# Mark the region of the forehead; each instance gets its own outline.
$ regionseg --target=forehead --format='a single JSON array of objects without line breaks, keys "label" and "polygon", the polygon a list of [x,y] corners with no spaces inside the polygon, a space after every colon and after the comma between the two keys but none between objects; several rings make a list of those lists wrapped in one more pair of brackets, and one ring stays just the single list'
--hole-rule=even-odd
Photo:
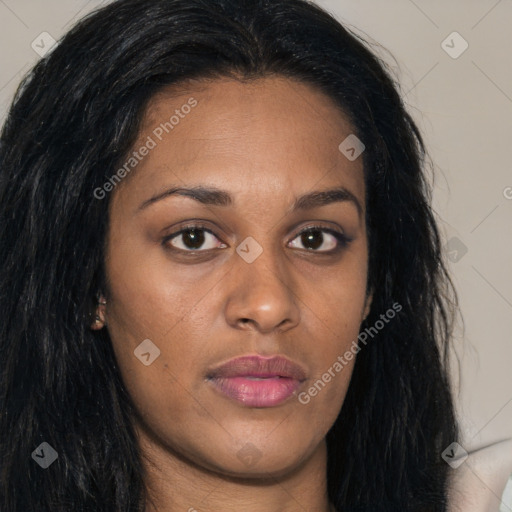
[{"label": "forehead", "polygon": [[150,100],[145,112],[135,150],[152,140],[152,147],[123,186],[131,182],[138,195],[148,195],[169,184],[207,184],[230,190],[235,198],[244,200],[257,194],[274,201],[278,195],[291,198],[318,186],[344,185],[364,203],[364,183],[362,157],[351,162],[340,149],[340,144],[355,131],[347,118],[331,99],[312,86],[282,77],[275,76],[244,82],[226,78],[164,88]]}]

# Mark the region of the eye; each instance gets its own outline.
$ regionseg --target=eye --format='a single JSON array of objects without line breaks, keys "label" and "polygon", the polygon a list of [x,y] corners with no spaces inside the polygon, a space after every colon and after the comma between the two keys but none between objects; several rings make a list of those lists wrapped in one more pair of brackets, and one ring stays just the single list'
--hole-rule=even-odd
[{"label": "eye", "polygon": [[185,252],[202,252],[213,249],[227,247],[226,244],[221,243],[220,247],[214,243],[214,239],[219,240],[212,231],[200,225],[192,225],[186,227],[183,229],[168,236],[163,240],[164,244],[170,244],[172,247]]},{"label": "eye", "polygon": [[[199,224],[187,225],[182,229],[165,237],[163,241],[163,245],[170,245],[172,249],[190,254],[204,252],[217,248],[225,248],[228,246],[221,242],[215,245],[215,240],[219,240],[211,230]],[[320,253],[333,253],[342,249],[348,245],[351,240],[347,236],[340,232],[320,226],[309,226],[298,234],[291,243],[292,247]],[[302,248],[297,244],[303,244]]]},{"label": "eye", "polygon": [[[340,232],[320,226],[310,226],[300,232],[294,240],[298,240],[305,246],[305,250],[324,253],[336,252],[347,246],[351,240],[347,236]],[[302,248],[297,246],[297,242],[293,241],[293,247]],[[318,248],[324,246],[324,250],[318,250]]]}]

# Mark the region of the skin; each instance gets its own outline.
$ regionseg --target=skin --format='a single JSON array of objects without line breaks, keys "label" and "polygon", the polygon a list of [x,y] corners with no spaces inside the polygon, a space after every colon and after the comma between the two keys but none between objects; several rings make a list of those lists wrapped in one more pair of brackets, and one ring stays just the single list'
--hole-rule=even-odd
[{"label": "skin", "polygon": [[[246,82],[226,78],[189,84],[186,89],[168,88],[156,95],[148,105],[136,149],[151,135],[158,144],[112,192],[106,263],[108,286],[93,329],[108,328],[122,376],[138,412],[135,422],[145,465],[150,498],[146,511],[237,511],[258,512],[309,511],[328,512],[325,437],[341,409],[353,369],[355,357],[305,406],[294,396],[275,407],[250,408],[221,394],[204,379],[208,370],[239,355],[283,355],[303,366],[308,376],[298,392],[307,390],[350,348],[369,309],[372,296],[366,294],[368,252],[365,219],[365,192],[362,157],[350,162],[337,147],[354,129],[330,98],[310,86],[277,76]],[[206,205],[186,196],[170,195],[141,209],[140,204],[174,186],[214,186],[231,194],[234,203],[228,206]],[[304,194],[343,186],[357,199],[362,211],[350,199],[291,213],[295,199]],[[200,218],[214,234],[204,232],[204,242],[189,259],[178,250],[193,252],[190,238],[183,234],[165,242],[164,238],[183,229],[183,224]],[[160,142],[151,133],[192,97],[199,102]],[[345,234],[352,240],[333,254],[337,239],[323,230],[312,243],[298,233],[316,223]],[[161,355],[146,367],[133,352],[147,338],[159,348]],[[251,264],[245,261],[235,249],[248,237],[255,239],[263,251]],[[254,465],[236,455],[243,448],[254,455]]]}]

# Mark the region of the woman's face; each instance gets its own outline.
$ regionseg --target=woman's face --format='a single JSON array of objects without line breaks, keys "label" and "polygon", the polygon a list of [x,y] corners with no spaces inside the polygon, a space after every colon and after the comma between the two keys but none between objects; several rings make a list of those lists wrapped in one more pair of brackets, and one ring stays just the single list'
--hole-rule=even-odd
[{"label": "woman's face", "polygon": [[[370,302],[365,295],[368,259],[365,220],[365,194],[362,157],[348,159],[338,147],[354,130],[328,97],[306,85],[281,78],[263,78],[249,84],[227,79],[201,83],[185,91],[167,89],[150,102],[132,160],[127,160],[124,179],[112,191],[106,267],[108,280],[106,320],[122,376],[138,412],[137,429],[147,446],[220,473],[253,476],[289,472],[324,447],[324,438],[337,416],[347,391],[354,362],[343,356],[353,345]],[[167,191],[176,188],[206,188],[196,197]],[[286,357],[292,365],[267,360],[274,356]],[[223,367],[224,363],[242,356],[256,356]],[[332,188],[340,192],[321,195]]]}]

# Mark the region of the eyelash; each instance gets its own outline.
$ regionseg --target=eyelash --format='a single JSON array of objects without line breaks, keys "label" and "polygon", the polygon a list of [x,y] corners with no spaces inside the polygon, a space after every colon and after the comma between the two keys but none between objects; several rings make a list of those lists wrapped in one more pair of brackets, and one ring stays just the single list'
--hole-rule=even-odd
[{"label": "eyelash", "polygon": [[[337,248],[326,251],[321,251],[314,249],[302,249],[306,252],[328,255],[336,254],[347,247],[352,240],[344,234],[338,231],[319,225],[312,225],[305,228],[296,234],[292,241],[296,239],[303,234],[312,231],[318,231],[332,235],[337,241]],[[209,233],[219,240],[220,240],[215,233],[203,224],[199,222],[198,223],[190,224],[183,227],[180,230],[166,236],[162,241],[162,245],[172,251],[178,252],[188,256],[196,257],[202,253],[207,253],[217,249],[199,249],[195,250],[191,249],[187,250],[174,247],[173,246],[169,247],[168,242],[186,232],[191,230],[204,231]]]}]

